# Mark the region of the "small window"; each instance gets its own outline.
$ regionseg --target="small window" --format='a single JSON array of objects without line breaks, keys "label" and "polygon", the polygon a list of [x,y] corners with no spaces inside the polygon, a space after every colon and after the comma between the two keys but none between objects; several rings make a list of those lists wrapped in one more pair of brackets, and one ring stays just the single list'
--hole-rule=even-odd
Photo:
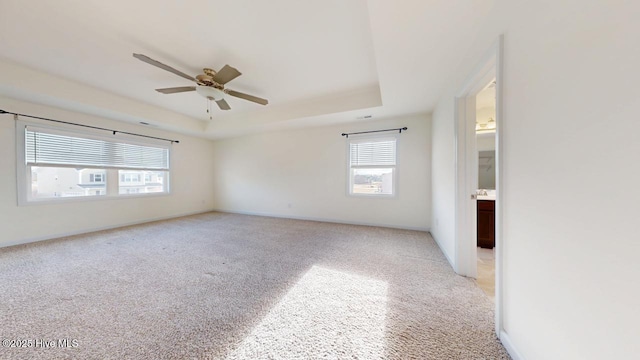
[{"label": "small window", "polygon": [[105,182],[105,174],[103,173],[90,173],[89,176],[89,182],[94,183],[100,183]]},{"label": "small window", "polygon": [[349,194],[354,195],[385,196],[391,196],[395,195],[396,159],[396,138],[383,138],[354,139],[349,142]]}]

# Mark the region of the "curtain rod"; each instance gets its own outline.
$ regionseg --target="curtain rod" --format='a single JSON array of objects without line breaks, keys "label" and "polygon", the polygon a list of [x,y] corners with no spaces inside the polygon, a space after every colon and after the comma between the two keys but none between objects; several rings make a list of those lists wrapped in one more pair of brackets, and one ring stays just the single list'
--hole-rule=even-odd
[{"label": "curtain rod", "polygon": [[343,136],[349,137],[349,135],[353,135],[371,133],[383,132],[394,131],[399,131],[399,133],[402,133],[403,130],[408,130],[408,128],[407,127],[403,127],[401,128],[387,129],[383,130],[365,131],[361,132],[345,133],[340,134]]},{"label": "curtain rod", "polygon": [[118,133],[148,138],[159,140],[166,141],[173,143],[179,143],[179,140],[174,140],[163,138],[133,133],[121,131],[105,128],[87,125],[69,122],[30,115],[23,114],[6,111],[0,109],[0,114],[11,114],[15,116],[20,116],[37,119],[59,123],[83,127],[112,132],[114,136],[117,132]]}]

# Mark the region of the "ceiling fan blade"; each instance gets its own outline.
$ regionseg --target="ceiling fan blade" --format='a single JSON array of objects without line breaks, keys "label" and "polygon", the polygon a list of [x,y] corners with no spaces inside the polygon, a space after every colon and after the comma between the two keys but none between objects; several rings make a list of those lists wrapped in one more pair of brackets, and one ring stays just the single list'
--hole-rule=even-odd
[{"label": "ceiling fan blade", "polygon": [[250,101],[263,105],[267,105],[268,104],[268,100],[236,91],[227,89],[225,92],[232,96],[236,97]]},{"label": "ceiling fan blade", "polygon": [[182,72],[162,63],[152,59],[144,55],[140,54],[135,54],[134,52],[133,57],[134,57],[144,62],[162,69],[173,73],[184,78],[195,82],[196,81],[193,77]]},{"label": "ceiling fan blade", "polygon": [[221,110],[229,110],[231,109],[228,103],[223,99],[216,101],[217,104]]},{"label": "ceiling fan blade", "polygon": [[156,91],[157,91],[164,94],[170,94],[184,92],[195,91],[197,87],[193,86],[189,86],[185,87],[178,87],[168,88],[156,89]]},{"label": "ceiling fan blade", "polygon": [[227,83],[232,80],[241,75],[241,73],[236,69],[228,65],[225,65],[224,67],[213,76],[214,81],[222,85]]}]

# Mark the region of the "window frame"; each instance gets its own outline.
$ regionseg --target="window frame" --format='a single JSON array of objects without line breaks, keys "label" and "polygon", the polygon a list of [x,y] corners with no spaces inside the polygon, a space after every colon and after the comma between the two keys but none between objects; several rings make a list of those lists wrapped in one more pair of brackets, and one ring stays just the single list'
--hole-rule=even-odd
[{"label": "window frame", "polygon": [[[171,195],[171,182],[172,172],[171,167],[173,156],[172,146],[161,141],[133,139],[125,134],[120,134],[109,136],[101,132],[86,130],[79,130],[75,127],[59,124],[53,125],[36,121],[27,121],[19,119],[15,121],[16,143],[16,166],[17,200],[18,206],[25,206],[60,203],[123,199],[157,197],[167,196]],[[27,164],[26,141],[26,132],[27,126],[35,127],[63,133],[73,136],[104,140],[144,146],[162,147],[168,149],[168,170],[155,170],[166,172],[163,192],[127,194],[119,194],[118,188],[120,183],[118,175],[118,170],[131,170],[117,167],[98,167],[82,165],[75,166],[69,165],[35,165]],[[32,173],[31,169],[33,166],[61,168],[98,169],[104,171],[103,181],[98,184],[105,184],[105,188],[100,195],[36,198],[31,197]]]},{"label": "window frame", "polygon": [[[358,135],[357,137],[349,138],[346,144],[346,159],[347,179],[346,183],[347,187],[346,192],[347,196],[351,197],[362,198],[385,199],[393,199],[398,197],[399,186],[398,185],[398,170],[400,161],[399,152],[399,136],[395,134],[378,135]],[[351,167],[351,144],[355,142],[367,142],[384,141],[387,140],[395,140],[395,155],[396,153],[395,165],[378,165]],[[351,170],[358,168],[363,169],[388,168],[392,168],[392,183],[391,194],[377,193],[353,193],[354,177]]]}]

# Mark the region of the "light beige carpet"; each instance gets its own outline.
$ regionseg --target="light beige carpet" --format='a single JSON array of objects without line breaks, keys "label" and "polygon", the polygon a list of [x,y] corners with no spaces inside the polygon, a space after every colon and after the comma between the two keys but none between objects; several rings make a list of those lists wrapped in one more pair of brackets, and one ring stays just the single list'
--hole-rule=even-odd
[{"label": "light beige carpet", "polygon": [[[0,359],[354,359],[490,359],[509,358],[494,332],[492,304],[472,280],[455,275],[429,234],[422,232],[217,213],[195,216],[15,247],[0,249],[0,336],[4,339]],[[26,346],[6,348],[6,344]]]}]

